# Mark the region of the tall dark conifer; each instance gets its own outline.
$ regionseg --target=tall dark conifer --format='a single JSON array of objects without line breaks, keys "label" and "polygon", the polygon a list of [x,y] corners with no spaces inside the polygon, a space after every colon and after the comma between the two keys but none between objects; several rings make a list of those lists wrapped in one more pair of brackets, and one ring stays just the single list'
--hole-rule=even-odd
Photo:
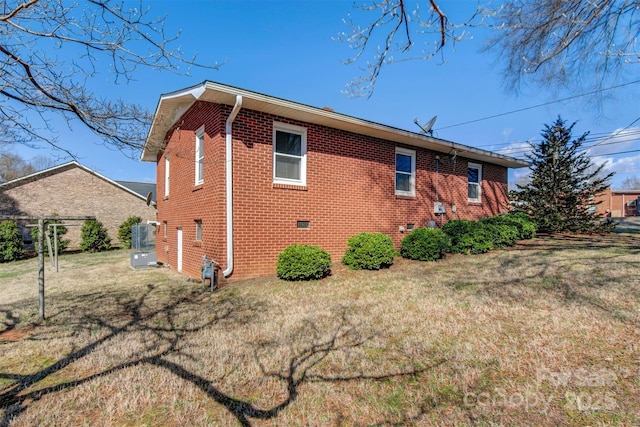
[{"label": "tall dark conifer", "polygon": [[519,202],[519,208],[528,212],[539,225],[539,231],[552,233],[563,232],[588,232],[600,229],[600,217],[595,211],[595,198],[608,187],[613,173],[602,174],[604,164],[597,167],[591,162],[583,147],[588,132],[576,139],[572,139],[572,130],[575,123],[567,127],[565,121],[559,117],[552,125],[546,125],[542,133],[543,141],[538,144],[532,144],[532,153],[527,156],[531,164],[531,182],[526,185],[517,185],[518,191],[514,192],[513,198]]}]

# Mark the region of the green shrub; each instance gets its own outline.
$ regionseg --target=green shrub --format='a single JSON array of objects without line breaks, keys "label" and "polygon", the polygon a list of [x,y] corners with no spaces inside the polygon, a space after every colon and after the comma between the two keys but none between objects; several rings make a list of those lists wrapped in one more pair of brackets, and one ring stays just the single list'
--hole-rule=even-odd
[{"label": "green shrub", "polygon": [[476,221],[464,220],[452,220],[445,224],[442,229],[449,237],[451,242],[448,251],[452,253],[475,254],[479,254],[487,252],[493,248],[493,242],[490,234],[486,228],[480,223]]},{"label": "green shrub", "polygon": [[109,250],[111,247],[111,240],[106,229],[100,221],[96,220],[86,220],[83,225],[81,231],[81,249],[84,251],[93,252],[97,252]]},{"label": "green shrub", "polygon": [[131,216],[124,221],[119,227],[118,232],[118,238],[122,245],[126,249],[130,249],[132,246],[131,240],[132,230],[132,226],[142,223],[142,218],[138,216]]},{"label": "green shrub", "polygon": [[527,214],[523,212],[511,212],[503,216],[514,223],[518,227],[519,233],[519,239],[530,239],[534,237],[537,231],[538,227],[537,223]]},{"label": "green shrub", "polygon": [[277,276],[282,279],[287,280],[303,280],[320,279],[329,274],[331,263],[330,255],[319,247],[310,245],[293,245],[286,248],[279,254],[277,264]]},{"label": "green shrub", "polygon": [[485,230],[492,242],[494,248],[501,248],[513,246],[519,239],[519,234],[518,229],[515,225],[507,223],[498,217],[491,217],[487,218],[483,218],[480,223]]},{"label": "green shrub", "polygon": [[391,266],[393,263],[393,259],[396,254],[396,251],[390,236],[380,233],[361,233],[351,237],[346,241],[349,247],[344,256],[342,262],[351,269],[355,270],[360,269],[377,270]]},{"label": "green shrub", "polygon": [[414,230],[410,233],[402,240],[400,252],[402,257],[415,260],[428,261],[433,261],[442,258],[449,247],[450,242],[448,237],[441,229],[429,228],[419,228]]},{"label": "green shrub", "polygon": [[24,253],[22,234],[15,221],[4,221],[0,223],[0,262],[7,262],[20,259]]},{"label": "green shrub", "polygon": [[[61,238],[68,233],[68,229],[64,226],[60,225],[56,227],[56,234],[55,238],[57,239],[58,249],[59,253],[63,252],[69,246],[70,240]],[[54,231],[53,227],[48,227],[49,224],[61,224],[61,222],[54,220],[50,220],[45,223],[45,232],[48,232],[49,237],[51,240],[51,244],[55,245],[54,236]],[[31,228],[30,234],[36,251],[39,251],[38,244],[38,226]],[[45,236],[45,246],[46,244],[46,234]],[[53,249],[55,246],[52,246],[52,251]]]}]

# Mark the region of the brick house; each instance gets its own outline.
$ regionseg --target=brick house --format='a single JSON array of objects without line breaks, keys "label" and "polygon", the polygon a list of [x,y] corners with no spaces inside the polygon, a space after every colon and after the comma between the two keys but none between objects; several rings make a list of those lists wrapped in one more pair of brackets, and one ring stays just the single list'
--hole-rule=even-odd
[{"label": "brick house", "polygon": [[[156,221],[156,212],[154,203],[146,204],[147,193],[142,195],[136,191],[146,191],[155,193],[155,184],[124,182],[116,182],[76,162],[72,161],[1,184],[0,191],[3,195],[4,206],[0,207],[0,214],[26,216],[48,216],[54,213],[60,216],[95,216],[107,229],[113,244],[118,244],[118,228],[129,216],[139,216],[145,221]],[[80,248],[80,226],[70,226],[65,238],[70,240],[69,249]]]},{"label": "brick house", "polygon": [[617,190],[609,188],[597,198],[598,205],[596,205],[597,213],[604,217],[608,217],[619,218],[633,216],[638,216],[638,204],[640,197],[640,190],[626,189],[621,189]]},{"label": "brick house", "polygon": [[199,85],[161,96],[141,159],[157,163],[159,229],[157,240],[157,259],[190,276],[199,278],[202,256],[212,257],[222,266],[224,276],[234,280],[274,274],[278,253],[291,244],[315,244],[328,251],[334,262],[340,261],[345,250],[347,238],[362,231],[381,232],[391,235],[397,246],[411,228],[439,225],[454,218],[474,219],[507,211],[507,168],[525,167],[526,163],[506,156],[340,114],[326,108],[318,108],[208,81]]}]

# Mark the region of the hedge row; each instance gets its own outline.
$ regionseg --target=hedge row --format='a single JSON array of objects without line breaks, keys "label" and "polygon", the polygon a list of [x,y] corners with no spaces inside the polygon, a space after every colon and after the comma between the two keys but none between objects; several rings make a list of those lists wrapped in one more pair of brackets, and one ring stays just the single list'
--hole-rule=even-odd
[{"label": "hedge row", "polygon": [[[516,241],[534,237],[538,226],[524,213],[511,213],[482,219],[478,221],[460,220],[451,220],[440,229],[420,228],[413,231],[404,238],[401,244],[400,255],[405,258],[416,260],[429,261],[440,259],[447,253],[481,254],[495,248],[500,248],[514,245]],[[287,248],[279,254],[276,270],[278,277],[287,280],[307,280],[323,278],[329,274],[331,262],[330,255],[318,246],[302,245],[294,245]],[[390,236],[380,233],[361,233],[347,240],[348,248],[342,260],[343,264],[354,270],[361,269],[376,270],[393,265],[393,258],[397,254]]]},{"label": "hedge row", "polygon": [[417,260],[433,260],[441,258],[446,253],[478,254],[485,253],[495,248],[502,248],[514,245],[517,241],[534,237],[538,227],[525,213],[510,213],[481,219],[477,221],[465,220],[451,220],[440,229],[417,229],[402,240],[401,255],[406,258]]}]

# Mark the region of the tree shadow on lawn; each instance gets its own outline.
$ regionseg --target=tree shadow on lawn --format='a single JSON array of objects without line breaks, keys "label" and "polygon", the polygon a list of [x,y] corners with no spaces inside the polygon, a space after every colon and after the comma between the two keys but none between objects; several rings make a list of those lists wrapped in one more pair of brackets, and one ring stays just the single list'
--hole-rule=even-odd
[{"label": "tree shadow on lawn", "polygon": [[[549,257],[560,248],[544,248],[544,244],[525,244],[519,248],[506,250],[519,252],[525,250],[535,251],[529,256],[518,253],[515,257],[506,257],[499,260],[491,279],[469,279],[467,285],[475,285],[478,293],[489,297],[508,301],[526,303],[526,295],[532,291],[538,294],[556,298],[568,304],[579,304],[588,306],[608,315],[614,320],[628,323],[634,326],[640,326],[640,317],[632,310],[626,310],[596,295],[596,289],[617,287],[624,292],[628,301],[640,301],[640,278],[629,277],[631,285],[620,282],[609,276],[610,272],[623,269],[634,272],[640,267],[640,258],[636,261],[629,260],[628,255],[635,255],[635,250],[627,250],[618,255],[594,256],[580,256],[579,252],[565,259]],[[593,240],[583,237],[576,237],[574,241],[581,242],[577,247],[572,245],[570,249],[581,250],[592,250],[595,246],[588,244]],[[530,272],[514,279],[511,271],[515,268],[521,268]],[[566,266],[580,267],[580,279],[576,279],[576,273]],[[573,238],[569,235],[569,241],[574,242]],[[618,243],[612,247],[620,247]],[[634,286],[634,280],[638,285]]]},{"label": "tree shadow on lawn", "polygon": [[[187,336],[208,328],[242,324],[258,320],[259,314],[269,311],[265,303],[238,296],[232,292],[213,294],[199,291],[177,292],[169,298],[156,295],[160,291],[151,283],[140,295],[133,297],[129,294],[97,292],[74,296],[54,296],[65,300],[63,308],[49,318],[47,326],[36,327],[32,339],[46,341],[62,337],[95,336],[90,343],[79,348],[73,348],[69,354],[35,372],[27,374],[0,372],[0,379],[10,383],[0,389],[0,409],[4,410],[0,426],[7,426],[33,405],[45,397],[136,366],[145,365],[161,368],[200,389],[214,402],[224,407],[242,425],[249,427],[251,419],[272,419],[296,400],[301,385],[307,382],[370,381],[385,381],[395,377],[415,376],[444,363],[444,359],[427,366],[394,372],[385,372],[374,375],[363,373],[331,377],[313,373],[314,369],[330,354],[360,347],[372,337],[363,335],[361,328],[352,322],[345,307],[334,308],[332,315],[332,329],[328,330],[315,319],[310,317],[297,331],[275,341],[256,343],[254,357],[263,375],[281,381],[286,389],[286,395],[269,407],[261,408],[245,400],[228,395],[216,385],[216,380],[208,378],[171,359],[175,355],[186,355],[183,342]],[[144,349],[129,355],[119,355],[121,362],[91,374],[51,385],[50,377],[91,354],[107,347],[115,339],[126,335],[142,333]],[[279,369],[269,369],[264,362],[265,351],[275,345],[289,345],[289,356]],[[5,328],[15,328],[19,321],[19,316],[7,308],[0,307],[5,313]],[[207,318],[185,320],[184,315],[191,309],[201,313],[205,304]]]}]

